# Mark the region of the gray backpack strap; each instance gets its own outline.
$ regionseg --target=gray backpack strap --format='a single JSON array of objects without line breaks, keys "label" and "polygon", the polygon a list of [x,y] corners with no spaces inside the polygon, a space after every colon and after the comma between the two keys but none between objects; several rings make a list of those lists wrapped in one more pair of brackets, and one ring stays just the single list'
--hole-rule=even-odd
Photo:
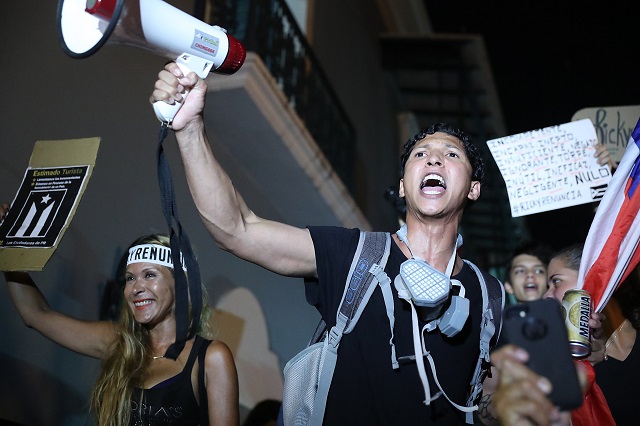
[{"label": "gray backpack strap", "polygon": [[[480,349],[479,356],[473,376],[470,385],[470,393],[467,402],[467,406],[472,406],[475,402],[482,392],[482,385],[490,366],[490,352],[497,341],[501,330],[501,325],[502,313],[504,306],[504,288],[502,284],[494,278],[489,276],[487,281],[481,270],[473,263],[465,259],[464,261],[473,269],[477,276],[480,283],[483,303],[482,308],[482,315],[480,335]],[[474,423],[473,416],[473,411],[466,413],[466,421],[469,425]]]},{"label": "gray backpack strap", "polygon": [[[342,301],[337,316],[337,322],[345,322],[345,333],[352,331],[364,308],[375,288],[378,281],[376,274],[381,264],[383,271],[390,252],[390,234],[382,232],[369,232],[361,231],[359,242],[347,279]],[[375,281],[374,285],[370,284]]]},{"label": "gray backpack strap", "polygon": [[376,286],[381,265],[383,270],[389,256],[391,239],[389,233],[361,231],[358,245],[349,272],[340,306],[337,313],[336,324],[329,332],[324,342],[326,349],[325,357],[322,364],[315,401],[309,424],[309,426],[321,426],[323,421],[326,402],[337,359],[337,351],[342,336],[352,331]]}]

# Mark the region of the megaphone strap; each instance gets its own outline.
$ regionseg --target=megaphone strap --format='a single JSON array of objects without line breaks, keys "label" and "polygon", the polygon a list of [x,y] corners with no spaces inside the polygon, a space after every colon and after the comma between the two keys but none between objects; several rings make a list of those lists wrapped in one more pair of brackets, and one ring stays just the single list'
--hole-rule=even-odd
[{"label": "megaphone strap", "polygon": [[[196,334],[202,309],[202,293],[199,266],[195,258],[189,238],[179,222],[171,174],[162,144],[168,133],[168,125],[164,122],[160,128],[157,152],[157,159],[158,165],[157,169],[163,214],[169,227],[171,253],[174,265],[181,265],[181,253],[189,276],[187,277],[183,268],[174,268],[175,290],[176,340],[167,350],[165,357],[176,360],[187,341]],[[189,322],[189,294],[191,301],[191,313],[193,320]]]}]

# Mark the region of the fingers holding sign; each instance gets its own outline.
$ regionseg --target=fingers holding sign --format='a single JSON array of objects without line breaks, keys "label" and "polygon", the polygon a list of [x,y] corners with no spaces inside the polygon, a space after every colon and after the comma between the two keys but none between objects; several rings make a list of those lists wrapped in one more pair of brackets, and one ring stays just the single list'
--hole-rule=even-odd
[{"label": "fingers holding sign", "polygon": [[598,142],[595,146],[595,152],[594,157],[596,157],[597,161],[600,166],[608,165],[612,173],[617,166],[613,160],[609,151],[606,146]]}]

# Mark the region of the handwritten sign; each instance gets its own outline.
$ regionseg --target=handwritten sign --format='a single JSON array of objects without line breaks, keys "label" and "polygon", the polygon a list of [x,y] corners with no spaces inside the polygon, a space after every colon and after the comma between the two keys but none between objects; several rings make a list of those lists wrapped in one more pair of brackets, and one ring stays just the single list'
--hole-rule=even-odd
[{"label": "handwritten sign", "polygon": [[505,181],[510,203],[512,217],[518,217],[596,201],[602,198],[611,178],[609,166],[599,166],[594,155],[597,141],[594,127],[589,118],[565,124],[544,128],[488,141],[488,146]]},{"label": "handwritten sign", "polygon": [[610,153],[614,162],[619,163],[625,150],[626,146],[637,123],[640,116],[640,105],[632,106],[619,106],[605,107],[585,108],[576,112],[572,118],[572,121],[577,121],[583,119],[590,119],[594,125],[597,137],[599,142],[606,146]]}]

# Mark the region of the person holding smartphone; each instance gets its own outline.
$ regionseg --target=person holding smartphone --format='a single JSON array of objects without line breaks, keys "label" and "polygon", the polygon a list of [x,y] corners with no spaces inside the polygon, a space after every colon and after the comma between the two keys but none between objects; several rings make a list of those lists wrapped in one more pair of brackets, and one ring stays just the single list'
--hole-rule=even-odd
[{"label": "person holding smartphone", "polygon": [[[529,355],[524,349],[511,344],[507,344],[492,352],[491,357],[493,371],[498,379],[498,383],[495,391],[492,396],[492,405],[499,424],[504,425],[533,424],[542,426],[555,425],[570,425],[570,413],[566,411],[562,412],[552,403],[548,397],[552,389],[551,382],[546,378],[537,374],[524,364],[529,360]],[[584,382],[584,371],[577,365],[580,381]]]}]

